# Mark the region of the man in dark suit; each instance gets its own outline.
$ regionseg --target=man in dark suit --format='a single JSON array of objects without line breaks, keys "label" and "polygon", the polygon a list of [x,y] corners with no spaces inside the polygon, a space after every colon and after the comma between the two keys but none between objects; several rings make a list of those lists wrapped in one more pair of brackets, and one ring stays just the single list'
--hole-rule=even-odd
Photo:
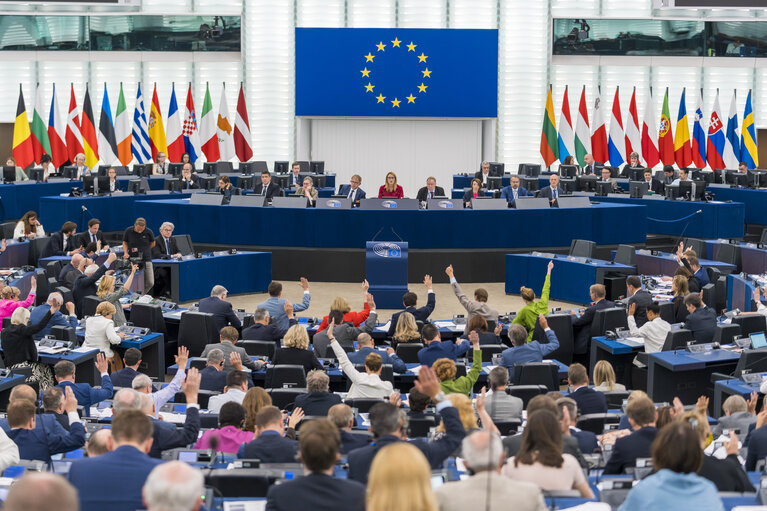
[{"label": "man in dark suit", "polygon": [[148,454],[154,458],[160,458],[162,451],[186,446],[192,444],[197,440],[200,427],[198,396],[201,378],[200,373],[194,368],[190,368],[187,372],[185,380],[181,387],[186,399],[186,419],[181,429],[177,428],[175,424],[159,420],[154,417],[154,402],[150,394],[142,394],[142,410],[150,419],[154,427],[152,444]]},{"label": "man in dark suit", "polygon": [[237,458],[258,459],[263,463],[295,463],[298,450],[298,442],[284,436],[283,416],[280,410],[274,406],[266,406],[257,413],[255,418],[256,438],[252,441],[239,447]]},{"label": "man in dark suit", "polygon": [[717,325],[716,313],[713,308],[706,306],[702,301],[699,293],[691,293],[684,297],[684,305],[687,309],[689,313],[684,322],[684,328],[691,331],[695,343],[703,344],[712,342]]},{"label": "man in dark suit", "polygon": [[482,187],[486,187],[488,181],[490,166],[489,162],[483,161],[481,164],[480,170],[474,174],[474,178],[478,179],[482,182]]},{"label": "man in dark suit", "polygon": [[627,295],[627,306],[635,305],[635,312],[634,317],[638,328],[644,325],[648,320],[646,312],[646,307],[654,301],[651,293],[643,289],[640,278],[633,274],[626,279]]},{"label": "man in dark suit", "polygon": [[140,350],[136,348],[128,348],[123,356],[124,368],[120,370],[113,372],[110,376],[113,386],[116,387],[132,388],[132,383],[134,378],[139,375],[138,368],[142,360],[142,355]]},{"label": "man in dark suit", "polygon": [[207,357],[207,366],[200,372],[201,378],[200,389],[210,391],[223,392],[225,386],[227,373],[223,371],[224,365],[224,355],[222,350],[218,349],[213,349],[208,352]]},{"label": "man in dark suit", "polygon": [[376,353],[380,355],[382,359],[382,365],[391,364],[394,372],[399,373],[405,373],[407,370],[405,363],[395,354],[393,348],[387,348],[385,353],[375,349],[372,337],[367,333],[361,333],[357,338],[359,349],[353,353],[348,354],[349,360],[354,364],[364,364],[368,355],[372,353]]},{"label": "man in dark suit", "polygon": [[288,319],[288,327],[283,329],[276,323],[270,323],[270,318],[267,310],[263,308],[257,308],[254,313],[253,324],[242,331],[242,340],[255,340],[272,342],[279,344],[280,340],[283,338],[289,327],[297,323],[297,321],[294,316],[292,303],[286,301],[284,306]]},{"label": "man in dark suit", "polygon": [[663,184],[656,179],[652,177],[652,169],[646,168],[643,174],[644,178],[644,182],[648,183],[648,190],[653,192],[657,194],[663,194]]},{"label": "man in dark suit", "polygon": [[582,453],[589,454],[594,453],[599,446],[596,435],[590,431],[581,430],[576,428],[578,413],[577,403],[571,398],[564,397],[556,400],[557,406],[561,409],[566,408],[569,419],[569,434],[577,439],[579,447]]},{"label": "man in dark suit", "polygon": [[547,198],[552,206],[556,206],[559,196],[566,192],[558,185],[560,180],[558,174],[553,174],[549,176],[549,185],[541,189],[538,196],[541,197]]},{"label": "man in dark suit", "polygon": [[747,447],[747,453],[745,466],[747,471],[751,472],[756,470],[756,464],[759,460],[763,460],[767,455],[767,427],[765,427],[764,415],[759,414],[755,423],[749,425],[747,437],[744,443],[744,447]]},{"label": "man in dark suit", "polygon": [[426,186],[419,189],[416,199],[420,202],[425,202],[429,199],[437,197],[444,197],[445,195],[444,189],[442,187],[436,186],[436,178],[429,176],[426,181]]},{"label": "man in dark suit", "polygon": [[111,265],[117,258],[115,252],[110,252],[105,262],[101,265],[92,264],[86,267],[83,274],[77,276],[74,281],[73,292],[73,297],[77,316],[81,318],[83,313],[84,296],[97,295],[97,282],[108,270]]},{"label": "man in dark suit", "polygon": [[197,175],[192,173],[192,165],[189,163],[187,163],[182,166],[181,180],[180,182],[182,190],[199,189],[200,187],[199,183],[199,179]]},{"label": "man in dark suit", "polygon": [[419,363],[431,367],[435,361],[441,358],[448,358],[454,361],[460,356],[464,354],[470,349],[471,345],[468,339],[464,339],[459,343],[455,343],[451,341],[441,341],[439,330],[434,324],[430,323],[423,326],[422,337],[426,347],[419,350],[417,354]]},{"label": "man in dark suit", "polygon": [[517,175],[513,175],[510,179],[510,185],[505,187],[501,191],[501,198],[504,198],[510,203],[514,202],[518,197],[525,197],[529,195],[528,189],[520,186],[520,179]]},{"label": "man in dark suit", "polygon": [[603,393],[588,387],[589,380],[587,370],[582,364],[575,363],[570,365],[568,372],[568,383],[570,387],[570,392],[569,397],[573,399],[577,404],[579,412],[584,415],[596,413],[607,413],[607,408],[606,399]]},{"label": "man in dark suit", "polygon": [[340,185],[338,193],[339,195],[343,195],[352,200],[353,207],[359,206],[360,199],[366,199],[366,192],[359,187],[361,183],[361,177],[357,174],[351,175],[350,184],[346,185]]},{"label": "man in dark suit", "polygon": [[584,157],[584,166],[582,170],[582,174],[589,175],[598,175],[600,167],[604,166],[603,162],[598,162],[594,161],[593,154],[587,153]]},{"label": "man in dark suit", "polygon": [[301,408],[306,416],[326,416],[331,407],[342,402],[341,397],[329,391],[329,376],[322,370],[312,370],[306,376],[307,393],[297,396],[295,400],[295,407]]},{"label": "man in dark suit", "polygon": [[89,411],[91,406],[105,400],[111,399],[113,395],[113,385],[110,377],[108,373],[108,361],[102,352],[98,353],[94,364],[96,369],[101,376],[101,388],[96,388],[87,383],[75,383],[75,365],[71,361],[65,360],[61,360],[54,365],[54,375],[59,387],[63,390],[70,387],[76,397],[79,405],[84,407],[84,415],[89,416]]},{"label": "man in dark suit", "polygon": [[101,241],[101,247],[106,249],[107,245],[104,241],[103,234],[100,230],[100,220],[96,218],[91,218],[88,223],[88,229],[84,232],[78,235],[78,246],[85,247],[92,243],[97,243]]},{"label": "man in dark suit", "polygon": [[328,419],[313,420],[302,427],[299,444],[300,458],[306,469],[307,475],[279,485],[272,485],[267,494],[267,508],[276,510],[331,509],[339,511],[363,511],[365,507],[365,486],[357,482],[332,477],[341,446],[341,440],[335,427]]},{"label": "man in dark suit", "polygon": [[40,258],[45,258],[55,256],[68,256],[81,251],[81,247],[78,242],[75,235],[77,226],[74,222],[66,221],[62,226],[60,231],[52,233],[47,243],[41,252]]},{"label": "man in dark suit", "polygon": [[255,185],[254,190],[254,195],[266,196],[266,200],[270,201],[275,196],[282,196],[282,192],[278,184],[271,182],[271,174],[265,168],[261,174],[261,183]]},{"label": "man in dark suit", "polygon": [[612,453],[604,468],[604,474],[620,474],[625,472],[627,468],[634,468],[637,458],[651,458],[651,445],[656,436],[658,431],[655,426],[656,412],[653,402],[648,397],[639,397],[628,404],[626,411],[633,432],[629,435],[616,440]]},{"label": "man in dark suit", "polygon": [[435,295],[432,286],[432,278],[429,274],[424,277],[424,283],[427,288],[427,304],[423,307],[417,309],[417,295],[409,291],[403,295],[403,300],[404,310],[393,314],[387,334],[388,338],[394,335],[399,317],[402,312],[407,312],[412,313],[416,321],[426,321],[435,308]]},{"label": "man in dark suit", "polygon": [[182,254],[180,252],[176,239],[172,237],[174,226],[171,222],[163,222],[159,230],[160,234],[155,239],[155,244],[152,250],[152,259],[161,259],[180,258]]},{"label": "man in dark suit", "polygon": [[579,361],[588,363],[588,355],[590,347],[591,331],[592,322],[597,311],[615,306],[614,302],[605,299],[606,293],[605,285],[600,284],[595,284],[590,287],[590,296],[592,300],[592,305],[588,307],[580,317],[575,318],[575,311],[570,311],[573,315],[573,324],[575,340],[574,349],[574,354],[580,356]]},{"label": "man in dark suit", "polygon": [[73,287],[73,283],[77,276],[81,275],[86,265],[86,258],[80,253],[74,253],[67,264],[62,267],[57,277],[58,283],[60,286],[64,286],[71,289]]},{"label": "man in dark suit", "polygon": [[675,178],[675,172],[673,166],[669,165],[664,165],[663,169],[664,175],[664,182],[662,183],[664,187],[672,185]]},{"label": "man in dark suit", "polygon": [[431,368],[422,367],[414,386],[418,391],[430,396],[445,426],[445,435],[434,441],[428,442],[423,438],[408,440],[406,428],[401,418],[399,408],[389,403],[380,403],[373,406],[369,412],[370,428],[376,443],[351,451],[348,455],[349,468],[348,479],[366,483],[372,461],[380,449],[397,442],[408,441],[424,454],[432,469],[437,469],[460,445],[466,433],[457,411],[441,390],[439,381]]},{"label": "man in dark suit", "polygon": [[65,409],[65,405],[64,392],[59,387],[50,387],[44,392],[42,400],[43,413],[54,417],[61,426],[69,432],[70,427],[69,418]]},{"label": "man in dark suit", "polygon": [[232,326],[238,329],[242,327],[240,320],[234,312],[231,303],[227,302],[226,299],[228,292],[222,285],[215,285],[212,289],[209,297],[200,300],[198,310],[200,312],[213,314],[213,319],[216,326],[216,330],[219,331],[226,326]]},{"label": "man in dark suit", "polygon": [[139,410],[125,410],[117,413],[111,423],[111,436],[109,443],[111,451],[97,457],[74,461],[67,476],[70,483],[78,489],[81,511],[133,511],[144,507],[142,499],[142,488],[147,477],[154,467],[162,463],[159,459],[150,458],[147,454],[151,448],[153,427],[150,419]]},{"label": "man in dark suit", "polygon": [[[55,326],[61,326],[70,327],[76,329],[78,325],[74,304],[70,302],[63,304],[63,298],[60,292],[53,292],[48,295],[47,302],[36,307],[30,312],[29,324],[38,324],[54,305],[56,310],[52,314],[50,319],[42,330],[38,331],[34,336],[34,340],[39,340],[51,333],[51,329]],[[66,315],[61,312],[62,304],[66,307],[67,313]]]},{"label": "man in dark suit", "polygon": [[501,354],[501,360],[500,365],[504,366],[508,371],[510,380],[514,381],[514,374],[515,366],[519,364],[534,363],[542,362],[544,357],[555,351],[559,348],[559,342],[555,333],[548,325],[546,316],[539,314],[539,323],[545,334],[547,342],[542,344],[535,340],[527,343],[528,333],[524,326],[517,324],[510,324],[507,335],[513,346],[504,350]]},{"label": "man in dark suit", "polygon": [[372,438],[367,435],[351,433],[355,424],[353,410],[346,404],[341,403],[333,406],[329,409],[327,415],[329,420],[333,423],[340,433],[341,442],[340,453],[346,454],[355,449],[363,447],[369,444]]}]

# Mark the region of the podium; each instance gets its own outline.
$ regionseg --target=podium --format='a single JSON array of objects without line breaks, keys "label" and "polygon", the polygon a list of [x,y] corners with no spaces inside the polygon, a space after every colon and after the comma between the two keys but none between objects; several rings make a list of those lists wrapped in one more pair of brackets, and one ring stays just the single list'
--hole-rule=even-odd
[{"label": "podium", "polygon": [[367,241],[366,246],[366,278],[370,286],[369,291],[374,297],[377,307],[387,309],[402,309],[402,296],[408,291],[408,242]]}]

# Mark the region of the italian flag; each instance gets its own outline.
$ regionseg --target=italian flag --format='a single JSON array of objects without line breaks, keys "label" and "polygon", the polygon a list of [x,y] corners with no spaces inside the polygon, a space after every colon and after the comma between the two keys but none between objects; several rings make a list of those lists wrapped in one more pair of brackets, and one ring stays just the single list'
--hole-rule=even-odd
[{"label": "italian flag", "polygon": [[220,156],[217,132],[217,119],[212,110],[212,102],[208,84],[206,84],[206,91],[202,108],[200,127],[200,138],[202,145],[202,150],[207,160],[213,162],[218,161]]}]

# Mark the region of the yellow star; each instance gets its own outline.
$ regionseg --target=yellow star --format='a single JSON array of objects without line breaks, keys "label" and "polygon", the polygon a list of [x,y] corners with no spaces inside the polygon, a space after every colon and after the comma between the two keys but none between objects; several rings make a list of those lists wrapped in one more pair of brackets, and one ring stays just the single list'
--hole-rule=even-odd
[{"label": "yellow star", "polygon": [[425,92],[428,87],[422,83],[419,87],[418,85],[419,92]]},{"label": "yellow star", "polygon": [[427,68],[426,69],[421,71],[422,72],[424,77],[429,77],[430,79],[430,75],[432,71]]},{"label": "yellow star", "polygon": [[364,56],[366,58],[366,62],[373,62],[374,56],[372,54],[368,53],[368,55]]},{"label": "yellow star", "polygon": [[363,77],[369,77],[370,71],[371,70],[367,70],[366,66],[361,72]]},{"label": "yellow star", "polygon": [[380,95],[376,97],[377,101],[377,103],[384,103],[386,98],[386,97],[381,94],[378,94]]},{"label": "yellow star", "polygon": [[423,52],[422,52],[420,56],[418,56],[419,60],[419,63],[425,63],[428,56],[425,56]]},{"label": "yellow star", "polygon": [[412,51],[414,52],[417,45],[413,44],[411,40],[411,43],[405,46],[409,47],[408,48],[408,51]]},{"label": "yellow star", "polygon": [[384,49],[386,45],[381,41],[382,42],[378,42],[380,43],[376,45],[378,49],[377,51],[385,51]]},{"label": "yellow star", "polygon": [[402,42],[395,37],[395,40],[392,40],[392,46],[395,47],[400,47],[400,43]]},{"label": "yellow star", "polygon": [[393,105],[393,109],[395,107],[399,107],[401,102],[401,101],[396,98],[392,101],[391,101]]},{"label": "yellow star", "polygon": [[408,101],[408,103],[414,103],[416,98],[411,94],[406,98]]},{"label": "yellow star", "polygon": [[373,85],[369,82],[365,87],[366,88],[366,92],[372,92],[375,86]]}]

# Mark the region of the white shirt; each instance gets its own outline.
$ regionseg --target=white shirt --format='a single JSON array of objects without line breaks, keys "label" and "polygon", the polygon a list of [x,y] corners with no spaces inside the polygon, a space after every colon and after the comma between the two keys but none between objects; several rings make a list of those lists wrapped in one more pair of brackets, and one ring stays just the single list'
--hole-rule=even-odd
[{"label": "white shirt", "polygon": [[227,389],[227,392],[221,394],[210,396],[208,404],[208,409],[210,413],[219,413],[222,406],[228,402],[235,402],[241,405],[245,396],[245,392],[238,388]]},{"label": "white shirt", "polygon": [[350,193],[349,191],[348,198],[349,198],[353,201],[351,202],[355,202],[356,195],[357,189],[351,188],[350,189]]},{"label": "white shirt", "polygon": [[[24,223],[20,220],[16,225],[13,236],[15,239],[26,236],[25,232]],[[36,226],[34,232],[37,237],[45,236],[45,232],[41,224]]]},{"label": "white shirt", "polygon": [[629,314],[628,319],[629,332],[632,336],[641,337],[645,340],[645,353],[652,353],[661,351],[668,333],[671,329],[671,325],[667,322],[659,317],[645,323],[642,327],[638,328],[634,317]]},{"label": "white shirt", "polygon": [[107,359],[115,355],[111,348],[111,344],[118,345],[123,341],[115,331],[114,323],[112,320],[99,315],[87,318],[85,326],[85,338],[83,346],[99,349],[104,352]]},{"label": "white shirt", "polygon": [[[17,464],[20,460],[18,447],[15,442],[8,437],[4,430],[0,429],[0,470],[4,470],[9,466]],[[79,419],[75,411],[75,416],[77,416],[77,422]]]},{"label": "white shirt", "polygon": [[393,391],[393,387],[391,382],[381,380],[379,375],[362,372],[357,371],[348,358],[347,354],[337,342],[331,342],[330,344],[338,360],[343,371],[352,382],[347,398],[351,399],[362,398],[387,398]]},{"label": "white shirt", "polygon": [[767,316],[767,306],[764,305],[761,301],[762,300],[757,300],[757,312],[763,316]]}]

